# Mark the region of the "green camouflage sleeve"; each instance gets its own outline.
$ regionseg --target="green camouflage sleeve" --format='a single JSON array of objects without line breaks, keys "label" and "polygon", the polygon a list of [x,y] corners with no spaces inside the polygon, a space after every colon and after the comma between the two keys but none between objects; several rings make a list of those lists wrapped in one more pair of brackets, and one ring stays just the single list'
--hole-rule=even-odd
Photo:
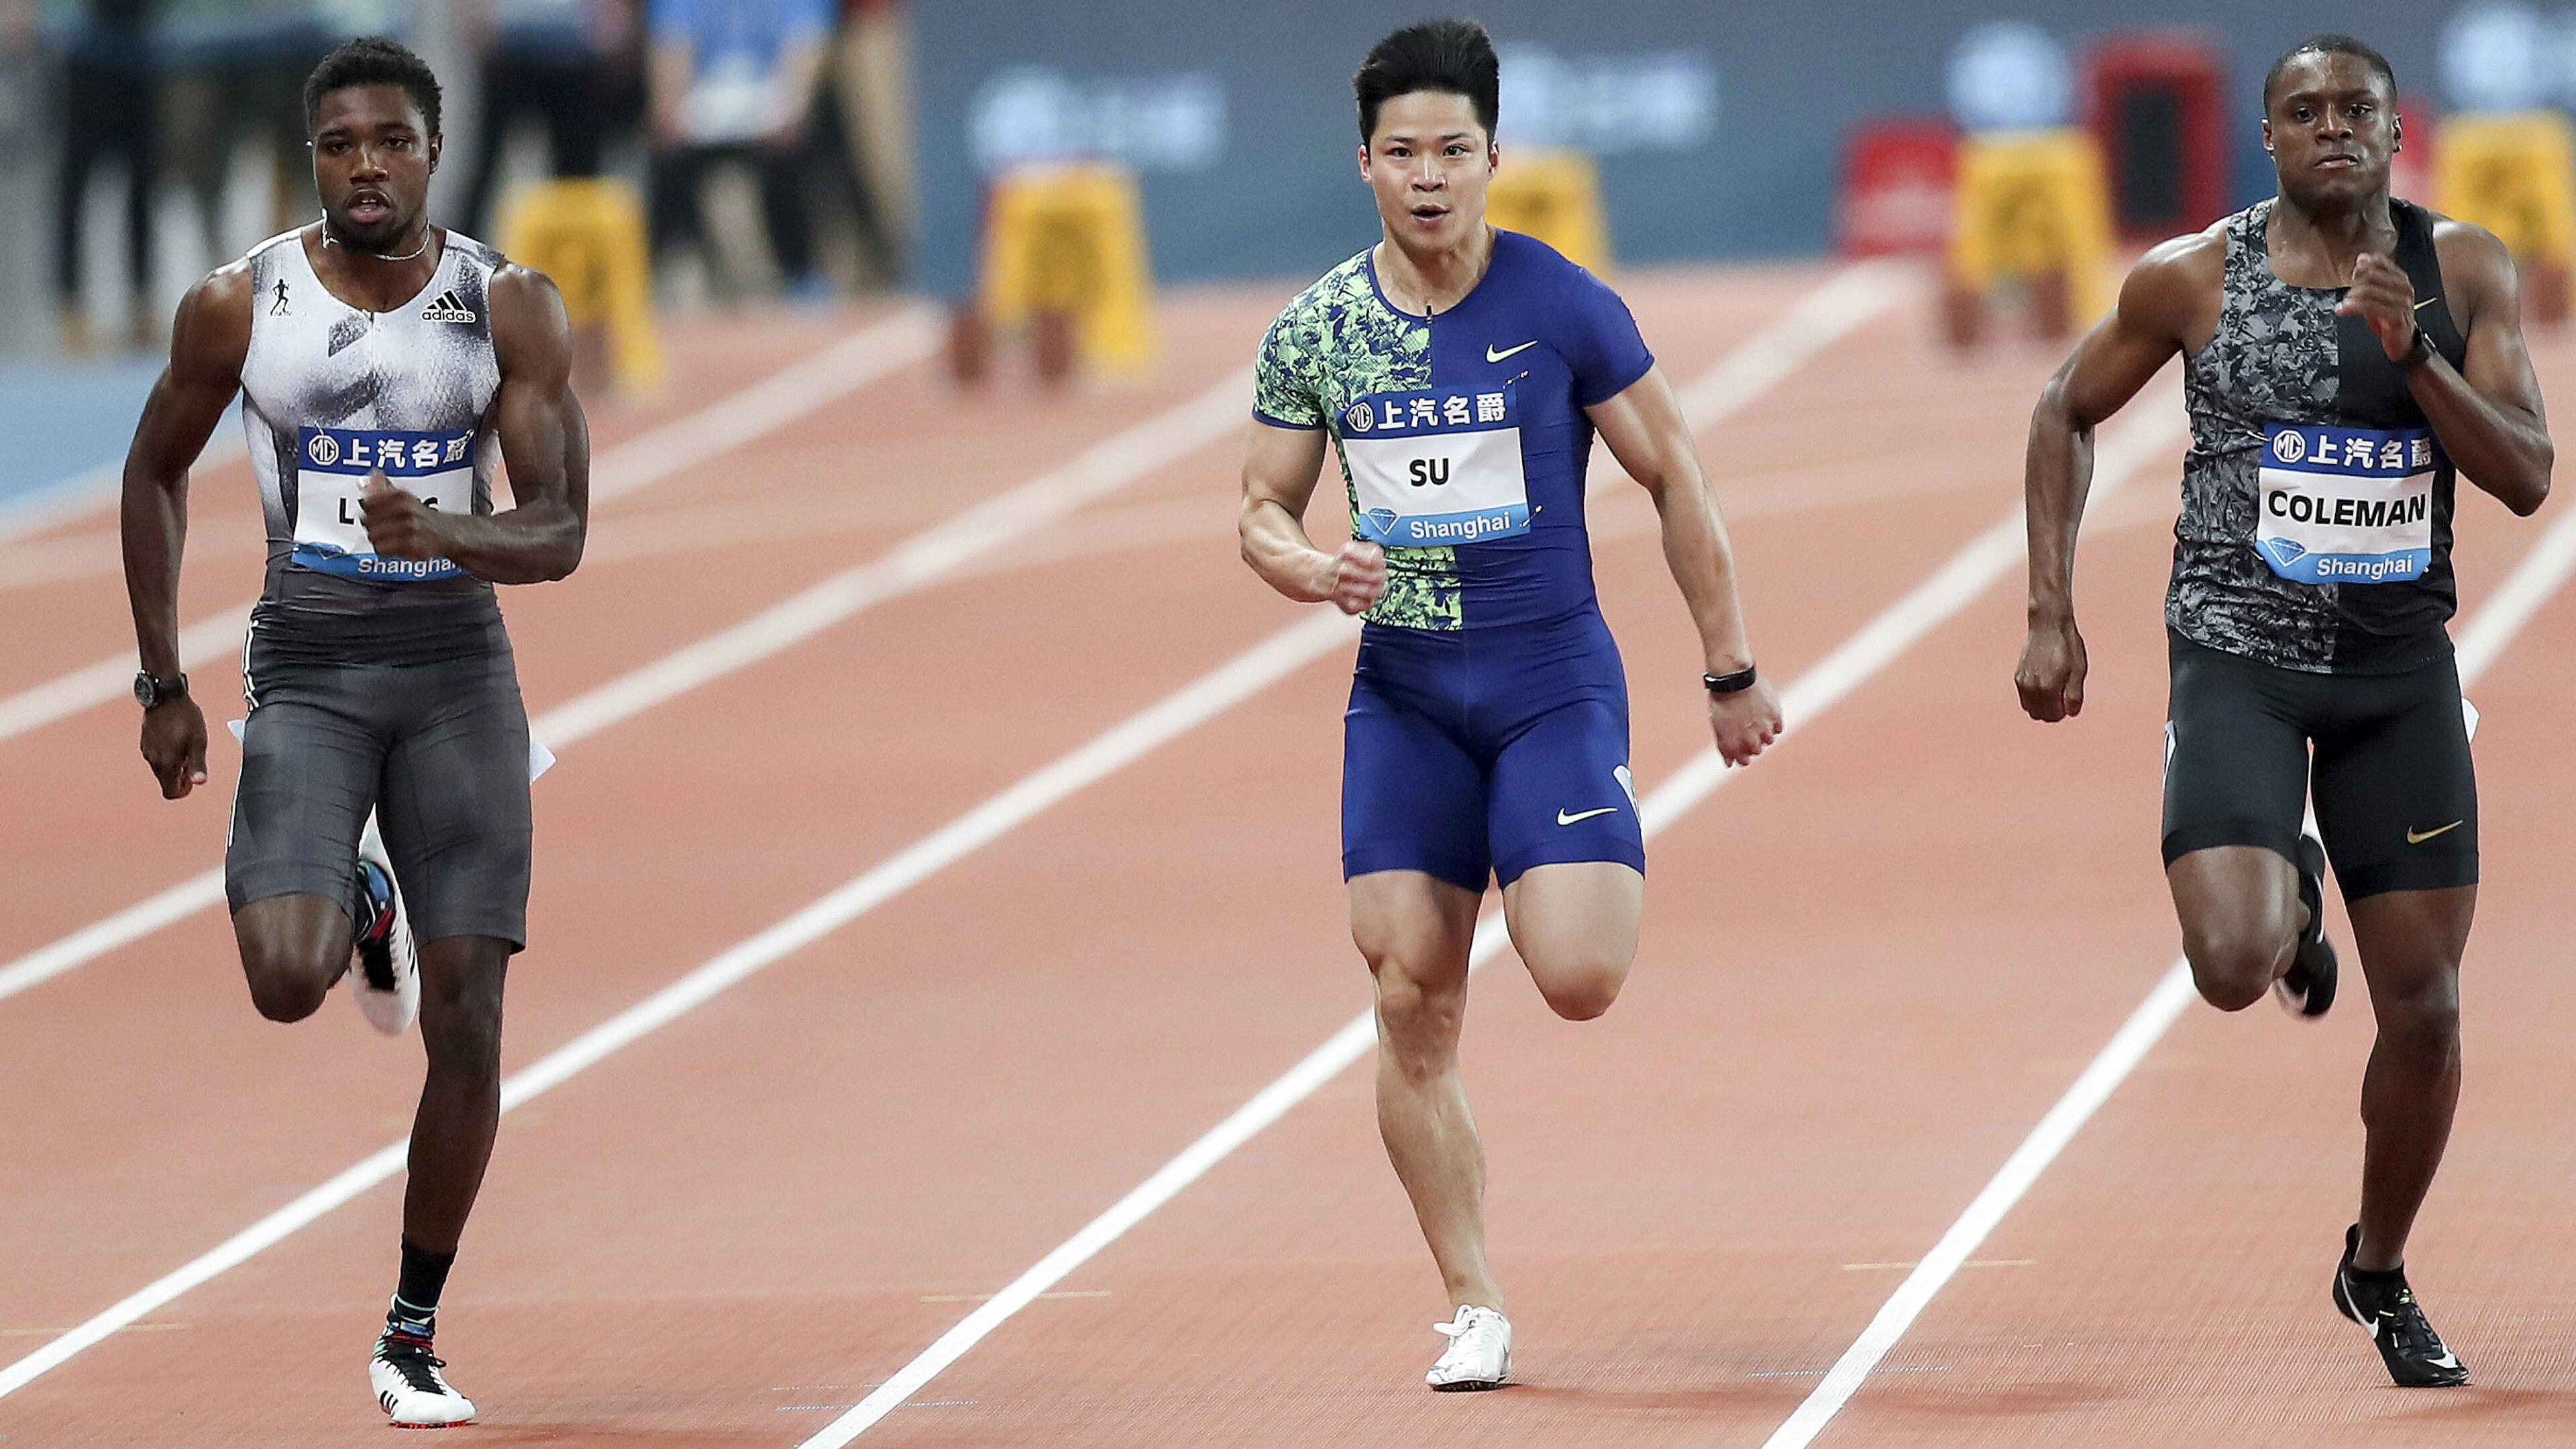
[{"label": "green camouflage sleeve", "polygon": [[1316,358],[1315,339],[1294,305],[1270,326],[1261,345],[1255,368],[1254,411],[1257,418],[1274,425],[1304,430],[1324,427],[1325,415],[1312,378]]}]

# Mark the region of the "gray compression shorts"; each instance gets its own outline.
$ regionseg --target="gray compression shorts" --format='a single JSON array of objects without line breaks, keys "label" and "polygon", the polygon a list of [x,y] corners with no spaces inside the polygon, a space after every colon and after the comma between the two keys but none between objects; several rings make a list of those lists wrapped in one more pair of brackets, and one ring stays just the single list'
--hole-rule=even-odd
[{"label": "gray compression shorts", "polygon": [[432,662],[372,666],[322,662],[265,646],[256,627],[245,655],[245,692],[252,704],[226,854],[226,887],[231,910],[279,895],[310,893],[345,902],[351,898],[357,842],[368,812],[375,809],[417,941],[484,935],[524,948],[531,854],[528,729],[510,645],[496,620],[470,650]]}]

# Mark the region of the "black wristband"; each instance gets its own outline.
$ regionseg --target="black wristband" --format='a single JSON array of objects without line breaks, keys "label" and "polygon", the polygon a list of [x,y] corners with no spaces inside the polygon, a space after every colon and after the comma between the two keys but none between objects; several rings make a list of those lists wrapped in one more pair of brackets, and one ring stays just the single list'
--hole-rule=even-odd
[{"label": "black wristband", "polygon": [[2409,346],[2394,362],[2401,372],[2411,372],[2430,360],[2437,354],[2428,332],[2418,323]]},{"label": "black wristband", "polygon": [[1745,669],[1726,674],[1703,673],[1704,686],[1712,696],[1734,694],[1750,688],[1757,680],[1757,669],[1749,664]]}]

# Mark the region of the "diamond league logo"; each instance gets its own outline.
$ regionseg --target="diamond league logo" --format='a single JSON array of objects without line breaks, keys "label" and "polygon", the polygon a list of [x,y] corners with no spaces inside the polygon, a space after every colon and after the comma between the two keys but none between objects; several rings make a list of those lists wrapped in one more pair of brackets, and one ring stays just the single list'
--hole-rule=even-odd
[{"label": "diamond league logo", "polygon": [[1374,419],[1371,407],[1365,402],[1351,404],[1344,414],[1346,428],[1351,431],[1360,432],[1367,432],[1373,427]]},{"label": "diamond league logo", "polygon": [[2303,459],[2307,451],[2306,442],[2302,434],[2293,430],[2285,430],[2275,435],[2273,442],[2273,451],[2277,459],[2284,463],[2297,463]]},{"label": "diamond league logo", "polygon": [[339,462],[340,450],[336,438],[326,433],[315,435],[310,444],[311,457],[317,466],[328,468]]}]

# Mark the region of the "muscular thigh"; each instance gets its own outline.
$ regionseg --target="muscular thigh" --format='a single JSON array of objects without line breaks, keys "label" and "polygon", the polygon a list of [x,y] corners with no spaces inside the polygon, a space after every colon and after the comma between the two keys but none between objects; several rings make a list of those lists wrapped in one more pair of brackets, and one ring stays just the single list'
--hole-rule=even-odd
[{"label": "muscular thigh", "polygon": [[487,936],[523,948],[531,862],[528,725],[507,647],[495,654],[404,669],[402,723],[384,762],[380,821],[416,936],[425,943],[458,936]]}]

